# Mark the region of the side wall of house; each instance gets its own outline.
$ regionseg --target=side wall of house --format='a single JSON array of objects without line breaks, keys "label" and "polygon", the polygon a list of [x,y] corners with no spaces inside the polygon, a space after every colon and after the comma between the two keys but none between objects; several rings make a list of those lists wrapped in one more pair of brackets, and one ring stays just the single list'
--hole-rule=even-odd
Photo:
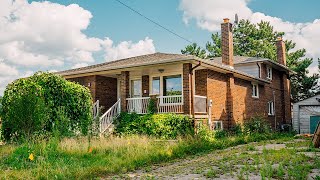
[{"label": "side wall of house", "polygon": [[100,105],[104,107],[103,112],[109,109],[117,100],[117,79],[115,78],[100,76],[92,75],[94,76],[87,76],[67,79],[68,81],[77,82],[82,85],[89,88],[90,91],[94,102],[98,100],[99,100]]},{"label": "side wall of house", "polygon": [[214,121],[223,121],[223,126],[226,127],[228,122],[227,119],[227,109],[226,111],[227,105],[227,78],[225,74],[217,72],[210,70],[208,70],[207,75],[207,98],[213,102],[211,109],[211,120]]},{"label": "side wall of house", "polygon": [[[278,125],[285,123],[291,123],[291,110],[289,85],[289,81],[285,73],[274,69],[272,72],[272,79],[270,83],[265,83],[265,85],[259,85],[259,98],[252,97],[252,83],[253,82],[234,77],[234,86],[231,86],[232,90],[232,103],[231,108],[227,108],[227,97],[228,98],[227,92],[228,78],[230,78],[227,74],[219,73],[212,70],[207,70],[207,97],[213,101],[212,112],[212,121],[216,121],[218,120],[223,121],[223,126],[226,127],[235,125],[237,123],[243,124],[244,121],[254,116],[261,116],[268,120],[270,124],[274,127],[276,121]],[[268,115],[268,101],[274,101],[275,98],[275,115]],[[262,79],[266,79],[266,66],[264,64],[261,70]],[[229,114],[229,119],[228,116],[228,111],[232,111]],[[201,82],[196,80],[196,84]],[[201,92],[200,90],[195,92]]]}]

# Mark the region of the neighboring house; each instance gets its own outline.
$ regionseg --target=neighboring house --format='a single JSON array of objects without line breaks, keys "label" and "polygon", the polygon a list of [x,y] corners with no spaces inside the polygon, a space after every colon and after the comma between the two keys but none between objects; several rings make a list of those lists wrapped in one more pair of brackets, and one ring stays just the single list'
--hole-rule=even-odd
[{"label": "neighboring house", "polygon": [[260,115],[269,120],[273,126],[291,122],[290,85],[288,78],[290,71],[286,66],[285,44],[280,38],[277,43],[278,57],[278,63],[271,60],[253,57],[233,57],[233,46],[232,25],[227,18],[221,25],[222,31],[222,57],[209,60],[201,59],[191,55],[157,53],[118,60],[81,68],[58,72],[68,80],[78,82],[90,89],[94,101],[100,100],[100,105],[105,107],[106,114],[102,118],[103,124],[110,123],[112,117],[119,111],[136,112],[140,114],[146,113],[150,96],[156,97],[158,113],[179,113],[189,115],[197,119],[207,119],[214,129],[223,128],[227,129],[238,123],[242,123],[247,119],[253,116]]},{"label": "neighboring house", "polygon": [[318,122],[320,122],[320,96],[319,94],[304,100],[298,102],[293,104],[293,120],[292,125],[293,123],[293,129],[299,133],[300,134],[313,134],[317,126]]}]

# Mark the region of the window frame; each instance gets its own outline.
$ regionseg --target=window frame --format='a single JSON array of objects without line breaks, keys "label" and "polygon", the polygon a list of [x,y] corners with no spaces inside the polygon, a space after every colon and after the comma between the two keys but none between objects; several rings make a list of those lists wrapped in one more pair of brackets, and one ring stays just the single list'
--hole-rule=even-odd
[{"label": "window frame", "polygon": [[[256,83],[252,83],[252,97],[255,98],[259,98],[259,85]],[[256,86],[256,94],[254,94],[255,91],[254,90]]]},{"label": "window frame", "polygon": [[267,67],[267,79],[272,80],[272,67],[268,66]]},{"label": "window frame", "polygon": [[273,101],[269,101],[268,104],[268,115],[270,116],[274,116],[275,109],[274,104],[274,102]]},{"label": "window frame", "polygon": [[[223,130],[223,122],[220,120],[216,120],[212,122],[213,126],[212,129],[215,131],[219,130]],[[215,128],[218,127],[220,126],[220,128],[218,129]],[[218,125],[219,124],[221,125]]]},{"label": "window frame", "polygon": [[[183,94],[183,81],[182,76],[181,74],[178,74],[174,75],[168,75],[162,76],[162,85],[161,89],[162,87],[163,96],[182,96]],[[165,89],[166,87],[165,82],[165,78],[167,77],[172,77],[174,78],[179,77],[181,80],[181,87],[180,91],[181,89],[181,94],[179,95],[167,95],[167,90]]]},{"label": "window frame", "polygon": [[[167,73],[156,73],[149,76],[150,77],[149,80],[149,89],[151,93],[150,94],[150,95],[163,96],[164,96],[165,92],[164,94],[164,87],[163,89],[164,83],[164,77],[169,76],[180,76],[181,78],[181,95],[183,98],[183,78],[184,80],[183,75],[183,73],[181,72],[169,72]],[[160,79],[160,90],[159,94],[153,94],[153,78],[155,77],[159,77]]]}]

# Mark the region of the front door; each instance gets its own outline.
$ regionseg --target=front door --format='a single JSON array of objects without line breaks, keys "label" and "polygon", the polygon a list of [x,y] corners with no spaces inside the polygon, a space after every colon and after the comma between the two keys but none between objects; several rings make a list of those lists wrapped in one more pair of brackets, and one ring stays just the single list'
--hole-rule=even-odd
[{"label": "front door", "polygon": [[314,134],[315,131],[319,122],[320,122],[320,116],[310,116],[310,134]]},{"label": "front door", "polygon": [[131,110],[137,113],[142,113],[142,98],[141,100],[142,94],[142,82],[139,78],[139,80],[131,80],[131,98],[133,98],[132,101],[133,104],[132,105],[133,110]]}]

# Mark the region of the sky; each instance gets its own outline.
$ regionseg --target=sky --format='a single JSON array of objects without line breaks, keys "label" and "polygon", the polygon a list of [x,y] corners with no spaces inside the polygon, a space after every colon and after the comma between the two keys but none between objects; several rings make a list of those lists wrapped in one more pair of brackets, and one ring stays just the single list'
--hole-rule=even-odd
[{"label": "sky", "polygon": [[[53,0],[49,1],[17,0],[0,0],[0,95],[2,95],[7,84],[18,78],[29,76],[38,71],[48,71],[52,72],[89,65],[122,58],[157,52],[177,53],[190,43],[161,28],[135,13],[115,0]],[[151,0],[120,0],[124,3],[146,16],[190,41],[203,45],[210,39],[211,33],[220,32],[220,24],[225,16],[232,20],[237,12],[240,19],[248,19],[252,22],[256,23],[262,20],[270,21],[276,30],[286,32],[284,39],[291,39],[297,43],[297,48],[306,48],[307,56],[315,59],[309,72],[317,72],[317,65],[316,60],[320,55],[319,45],[320,39],[320,0],[303,1],[299,0]]]}]

